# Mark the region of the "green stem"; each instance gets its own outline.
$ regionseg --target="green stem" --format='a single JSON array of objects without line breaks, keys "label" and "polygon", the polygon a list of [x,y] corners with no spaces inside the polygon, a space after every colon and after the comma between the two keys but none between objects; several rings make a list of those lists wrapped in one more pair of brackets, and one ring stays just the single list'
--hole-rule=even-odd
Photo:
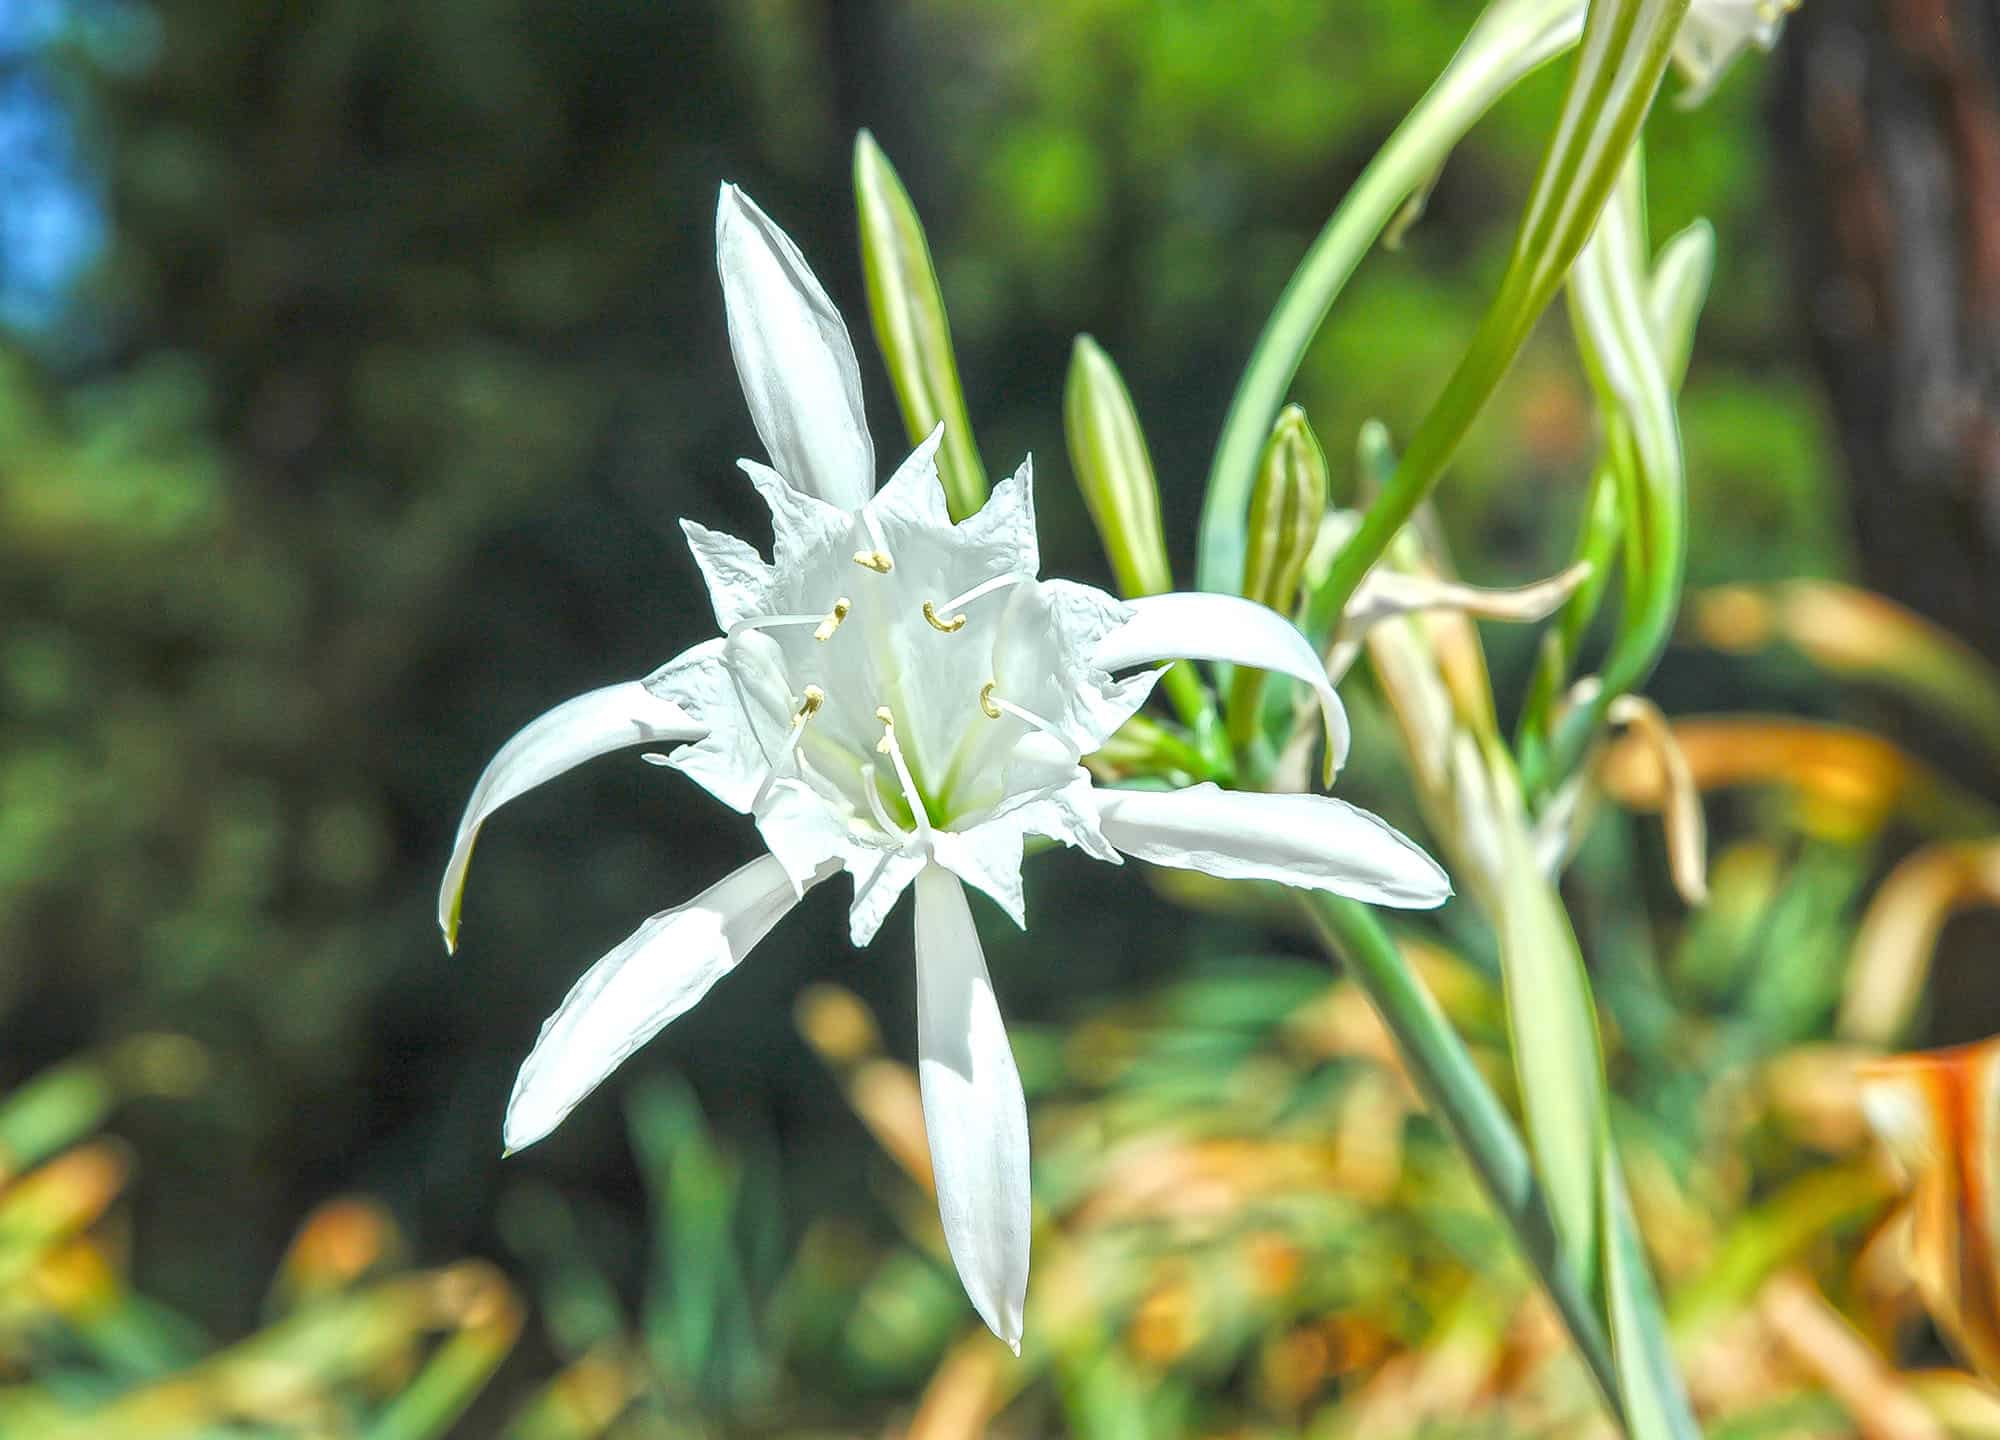
[{"label": "green stem", "polygon": [[1367,572],[1434,486],[1588,239],[1622,169],[1662,78],[1672,42],[1689,0],[1592,0],[1578,61],[1558,126],[1529,202],[1506,277],[1465,355],[1405,450],[1394,479],[1368,511],[1361,526],[1333,562],[1327,578],[1313,596],[1307,633],[1318,633],[1340,614]]},{"label": "green stem", "polygon": [[1475,122],[1520,79],[1575,44],[1578,0],[1501,0],[1486,11],[1443,73],[1385,142],[1314,241],[1280,297],[1256,343],[1227,413],[1210,473],[1198,540],[1196,585],[1203,590],[1240,594],[1247,532],[1247,511],[1261,453],[1308,347],[1349,277],[1408,199],[1424,187]]},{"label": "green stem", "polygon": [[1397,946],[1371,910],[1358,902],[1320,894],[1301,895],[1299,904],[1327,946],[1341,958],[1392,1034],[1405,1063],[1434,1113],[1443,1120],[1553,1301],[1613,1418],[1623,1425],[1624,1418],[1612,1352],[1600,1316],[1561,1252],[1553,1220],[1519,1131],[1485,1079],[1462,1040],[1404,960]]}]

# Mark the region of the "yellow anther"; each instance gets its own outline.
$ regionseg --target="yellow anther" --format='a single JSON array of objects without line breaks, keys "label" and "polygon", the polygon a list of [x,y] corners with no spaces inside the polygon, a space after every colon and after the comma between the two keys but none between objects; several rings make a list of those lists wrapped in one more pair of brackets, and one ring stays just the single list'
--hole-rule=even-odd
[{"label": "yellow anther", "polygon": [[894,721],[893,715],[888,706],[879,706],[875,712],[875,717],[885,728],[885,735],[878,740],[876,748],[878,753],[891,754],[892,746],[888,732],[893,729]]},{"label": "yellow anther", "polygon": [[967,622],[967,616],[963,613],[956,614],[947,620],[939,617],[932,602],[927,600],[922,604],[922,611],[925,618],[932,627],[942,633],[952,633],[964,627]]},{"label": "yellow anther", "polygon": [[852,602],[846,597],[840,597],[836,601],[829,615],[821,621],[814,632],[815,640],[821,642],[829,640],[850,612]]},{"label": "yellow anther", "polygon": [[883,549],[855,551],[852,557],[854,563],[877,573],[887,574],[894,568],[891,558]]},{"label": "yellow anther", "polygon": [[879,706],[875,712],[876,719],[885,726],[893,726],[894,718],[890,708],[886,706]]},{"label": "yellow anther", "polygon": [[992,693],[996,687],[997,681],[989,681],[982,688],[979,695],[980,708],[987,717],[994,719],[1002,718],[1003,712],[992,698]]},{"label": "yellow anther", "polygon": [[801,726],[820,710],[825,701],[825,693],[821,687],[809,683],[804,690],[802,703],[795,714],[793,722],[794,727]]}]

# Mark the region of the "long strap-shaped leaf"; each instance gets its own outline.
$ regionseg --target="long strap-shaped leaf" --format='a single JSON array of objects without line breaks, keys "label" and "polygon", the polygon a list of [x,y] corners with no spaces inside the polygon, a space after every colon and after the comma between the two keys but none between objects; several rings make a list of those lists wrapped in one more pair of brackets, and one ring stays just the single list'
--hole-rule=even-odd
[{"label": "long strap-shaped leaf", "polygon": [[1586,242],[1625,164],[1658,88],[1689,0],[1592,0],[1574,74],[1498,294],[1443,392],[1419,425],[1392,478],[1311,599],[1307,629],[1322,634],[1403,525],[1432,489]]}]

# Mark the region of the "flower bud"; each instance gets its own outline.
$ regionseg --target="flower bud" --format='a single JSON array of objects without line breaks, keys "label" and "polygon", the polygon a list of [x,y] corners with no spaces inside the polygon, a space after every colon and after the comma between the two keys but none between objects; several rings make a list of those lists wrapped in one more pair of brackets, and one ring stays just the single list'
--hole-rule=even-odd
[{"label": "flower bud", "polygon": [[1300,406],[1288,405],[1281,413],[1264,450],[1251,502],[1243,595],[1287,615],[1295,609],[1305,563],[1318,533],[1327,504],[1328,470],[1325,456]]},{"label": "flower bud", "polygon": [[921,441],[942,421],[945,432],[937,463],[954,519],[962,519],[980,509],[988,492],[987,478],[974,442],[957,367],[945,307],[921,221],[892,164],[865,129],[857,136],[854,155],[854,177],[864,270],[872,325],[913,445]]},{"label": "flower bud", "polygon": [[1162,534],[1158,491],[1154,470],[1129,393],[1109,356],[1087,335],[1077,337],[1065,388],[1064,413],[1067,445],[1076,480],[1111,566],[1120,592],[1129,598],[1162,593],[1174,588]]}]

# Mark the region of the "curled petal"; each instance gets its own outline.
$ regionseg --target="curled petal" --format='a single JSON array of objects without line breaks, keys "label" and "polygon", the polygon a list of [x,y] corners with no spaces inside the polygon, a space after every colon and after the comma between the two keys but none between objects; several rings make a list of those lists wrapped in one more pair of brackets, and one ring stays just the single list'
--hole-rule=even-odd
[{"label": "curled petal", "polygon": [[1325,723],[1327,782],[1345,760],[1349,742],[1348,719],[1321,660],[1305,637],[1285,618],[1269,608],[1240,597],[1206,593],[1174,592],[1127,601],[1133,616],[1100,643],[1095,662],[1109,672],[1164,660],[1188,658],[1247,666],[1289,676],[1314,688]]},{"label": "curled petal", "polygon": [[732,352],[752,418],[775,468],[794,486],[850,512],[866,502],[874,489],[874,457],[864,415],[859,368],[851,340],[841,317],[794,243],[737,186],[722,186],[716,221],[717,261],[723,286]]},{"label": "curled petal", "polygon": [[[701,999],[716,982],[732,970],[798,901],[793,883],[781,865],[767,855],[732,873],[686,904],[656,915],[586,971],[541,1029],[534,1048],[519,1073],[505,1114],[504,1141],[510,1154],[545,1137],[626,1058]],[[828,866],[816,879],[834,872]]]},{"label": "curled petal", "polygon": [[1374,814],[1328,796],[1225,791],[1210,783],[1178,791],[1105,790],[1098,795],[1102,834],[1119,850],[1138,859],[1230,879],[1262,879],[1399,908],[1431,908],[1453,893],[1446,872],[1418,846]]},{"label": "curled petal", "polygon": [[449,950],[455,947],[465,876],[481,824],[499,806],[589,759],[632,744],[696,740],[706,732],[675,703],[650,693],[641,682],[625,682],[576,696],[532,721],[504,745],[481,774],[460,824],[440,890],[438,917]]},{"label": "curled petal", "polygon": [[1663,713],[1647,698],[1630,694],[1619,697],[1608,710],[1611,721],[1628,727],[1656,752],[1664,784],[1663,813],[1672,879],[1683,900],[1690,905],[1703,905],[1708,898],[1706,825],[1702,803],[1689,766]]},{"label": "curled petal", "polygon": [[916,935],[920,1089],[941,1218],[948,1249],[974,1307],[994,1333],[1018,1353],[1022,1336],[1031,1228],[1028,1134],[1024,1094],[963,888],[951,873],[931,864],[916,879]]}]

